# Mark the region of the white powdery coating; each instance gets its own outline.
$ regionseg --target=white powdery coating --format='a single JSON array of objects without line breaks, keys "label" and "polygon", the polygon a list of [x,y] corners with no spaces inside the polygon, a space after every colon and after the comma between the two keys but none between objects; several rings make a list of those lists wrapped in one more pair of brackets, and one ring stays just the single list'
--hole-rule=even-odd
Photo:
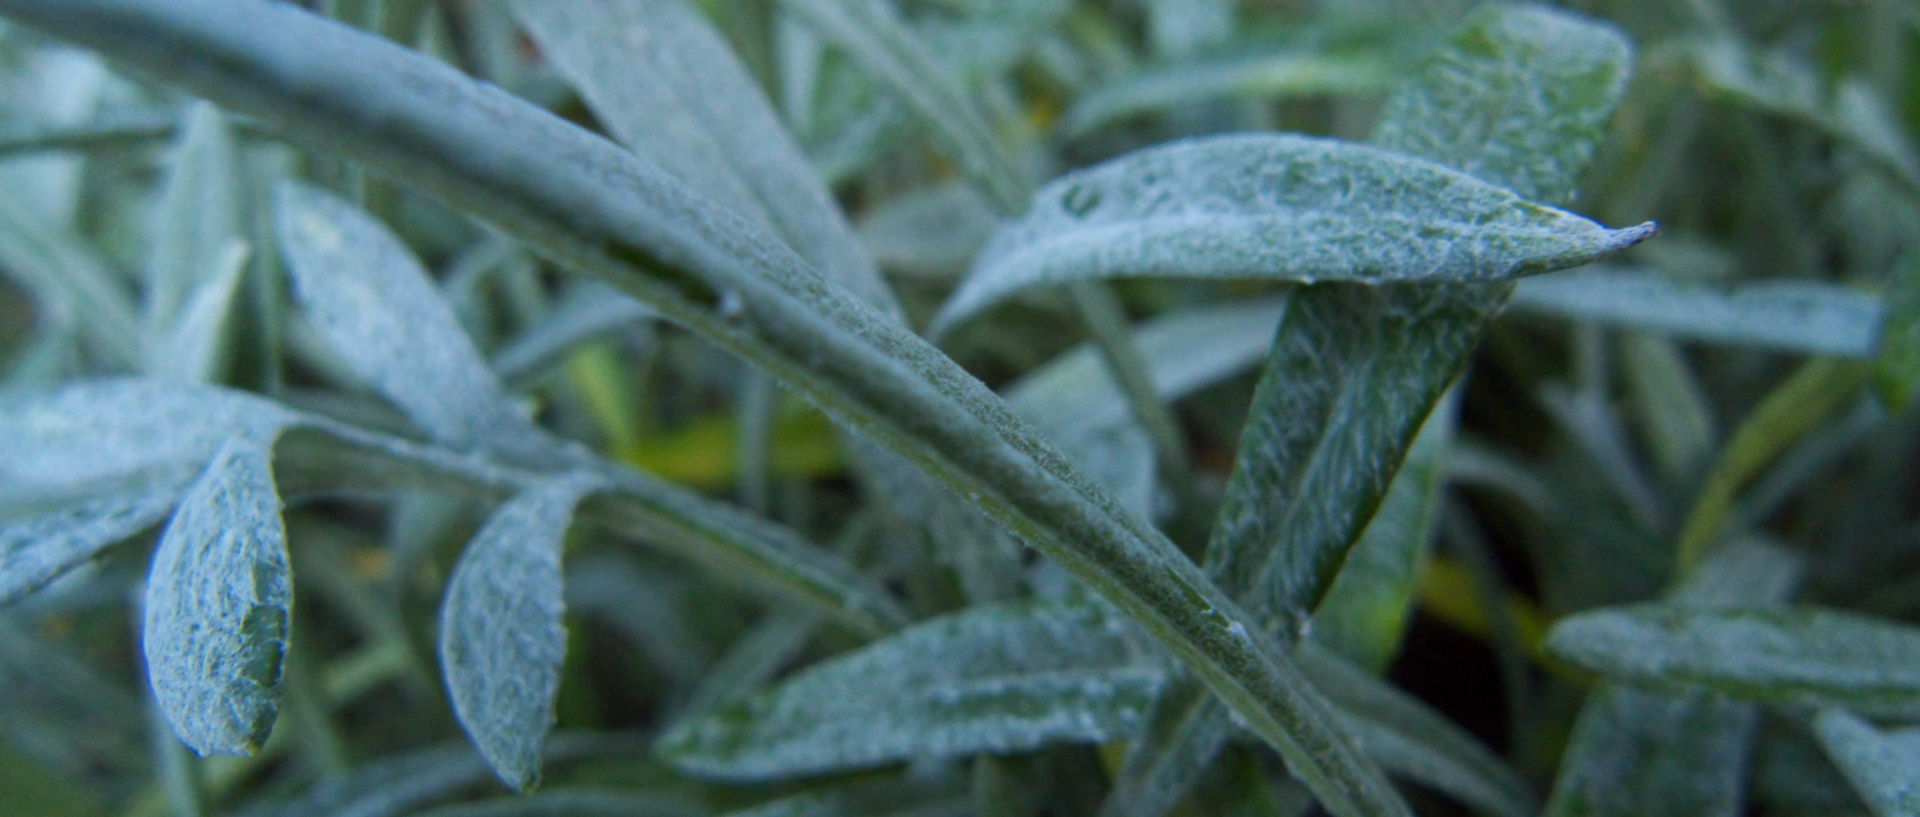
[{"label": "white powdery coating", "polygon": [[700,13],[681,0],[519,0],[511,6],[548,55],[620,141],[704,195],[777,234],[819,272],[884,310],[897,311],[893,296],[802,149],[795,143],[755,82],[722,37]]},{"label": "white powdery coating", "polygon": [[0,495],[14,499],[83,491],[92,485],[124,481],[146,475],[175,475],[198,470],[227,440],[237,434],[267,435],[296,419],[294,414],[262,398],[231,390],[137,378],[116,378],[76,382],[52,391],[0,396]]},{"label": "white powdery coating", "polygon": [[1815,732],[1826,752],[1876,815],[1920,815],[1920,745],[1909,738],[1882,733],[1854,715],[1843,710],[1826,710],[1815,720]]},{"label": "white powdery coating", "polygon": [[0,522],[0,608],[7,605],[89,561],[106,548],[163,519],[188,482],[182,478],[110,492],[50,510]]},{"label": "white powdery coating", "polygon": [[451,577],[441,615],[440,656],[457,718],[499,776],[509,784],[524,791],[537,783],[542,746],[554,722],[554,704],[565,647],[561,545],[576,504],[595,484],[588,480],[561,478],[524,491],[497,509],[470,543]]},{"label": "white powdery coating", "polygon": [[156,550],[147,586],[143,638],[149,680],[163,714],[183,741],[199,754],[251,754],[263,744],[277,714],[277,693],[287,641],[292,594],[280,501],[272,481],[268,439],[245,434],[229,439],[181,501]]},{"label": "white powdery coating", "polygon": [[1555,655],[1598,672],[1638,683],[1669,687],[1705,686],[1739,697],[1792,705],[1831,705],[1889,717],[1913,717],[1920,713],[1920,629],[1871,618],[1812,607],[1780,608],[1704,609],[1645,603],[1575,615],[1556,626],[1548,638],[1548,649]]},{"label": "white powdery coating", "polygon": [[288,183],[277,191],[277,228],[299,303],[336,355],[436,439],[461,448],[537,448],[538,431],[509,399],[423,268],[401,241],[374,219],[350,203],[316,189]]},{"label": "white powdery coating", "polygon": [[1102,741],[1136,733],[1166,677],[1161,665],[1136,651],[1135,637],[1122,617],[1079,603],[1043,602],[978,608],[922,623],[865,648],[817,665],[770,691],[695,722],[678,725],[662,740],[662,750],[672,762],[693,773],[725,779],[768,779],[876,765],[912,758],[1027,749],[1052,741]]},{"label": "white powdery coating", "polygon": [[1630,246],[1652,234],[1652,225],[1613,231],[1572,213],[1527,202],[1511,192],[1431,162],[1352,143],[1290,135],[1246,134],[1173,142],[1062,177],[1042,189],[1028,215],[1000,230],[934,323],[936,333],[1021,288],[1099,278],[1157,276],[1363,282],[1496,280],[1586,263]]},{"label": "white powdery coating", "polygon": [[1732,289],[1680,282],[1652,271],[1629,269],[1599,269],[1523,281],[1515,290],[1515,307],[1587,319],[1621,323],[1634,327],[1712,341],[1760,346],[1807,353],[1867,357],[1873,355],[1884,307],[1876,297],[1821,283],[1802,281],[1753,282]]}]

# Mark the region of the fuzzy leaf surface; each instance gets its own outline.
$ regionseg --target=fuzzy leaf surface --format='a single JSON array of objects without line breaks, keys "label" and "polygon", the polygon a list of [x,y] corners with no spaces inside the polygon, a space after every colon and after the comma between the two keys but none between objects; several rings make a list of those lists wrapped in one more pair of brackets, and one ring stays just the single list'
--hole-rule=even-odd
[{"label": "fuzzy leaf surface", "polygon": [[1529,202],[1514,193],[1433,162],[1364,145],[1296,135],[1254,134],[1202,138],[1149,148],[1057,179],[1040,190],[1026,215],[1000,230],[936,319],[935,327],[946,328],[1023,289],[1076,281],[1139,276],[1379,283],[1418,281],[1494,281],[1588,263],[1623,250],[1653,234],[1652,224],[1614,231],[1572,213]]},{"label": "fuzzy leaf surface", "polygon": [[533,448],[540,432],[514,406],[418,260],[396,236],[360,208],[319,189],[288,183],[277,190],[277,229],[297,297],[306,314],[342,361],[440,442],[463,448]]},{"label": "fuzzy leaf surface", "polygon": [[[148,324],[157,336],[170,332],[180,319],[195,291],[221,267],[229,243],[237,240],[240,232],[240,186],[237,172],[235,139],[221,112],[208,103],[190,105],[155,211],[151,230],[152,252],[148,260]],[[167,365],[167,360],[155,360],[156,365]]]},{"label": "fuzzy leaf surface", "polygon": [[1813,725],[1823,748],[1877,817],[1914,817],[1920,814],[1920,740],[1911,735],[1888,735],[1845,710],[1831,709],[1822,712]]},{"label": "fuzzy leaf surface", "polygon": [[1521,282],[1515,290],[1514,307],[1527,311],[1601,322],[1702,341],[1812,354],[1864,357],[1874,353],[1873,329],[1883,312],[1880,301],[1869,295],[1831,285],[1805,281],[1760,281],[1729,288],[1684,283],[1644,269],[1606,268],[1531,279]]},{"label": "fuzzy leaf surface", "polygon": [[772,690],[668,731],[661,749],[673,763],[695,774],[731,779],[772,779],[888,763],[916,757],[1019,751],[1058,741],[1101,742],[1132,732],[1164,679],[1164,670],[1134,644],[1138,640],[1125,620],[1088,605],[1025,603],[972,609],[919,624],[858,651],[815,665]]},{"label": "fuzzy leaf surface", "polygon": [[[1460,371],[1488,321],[1509,297],[1510,283],[1496,282],[1382,287],[1310,286],[1295,294],[1272,345],[1207,552],[1208,568],[1291,639],[1320,605],[1434,402]],[[1605,124],[1624,90],[1632,50],[1615,30],[1561,12],[1517,4],[1474,14],[1389,101],[1374,138],[1379,145],[1480,173],[1483,178],[1530,196],[1567,196],[1605,132]],[[1196,758],[1211,757],[1228,736],[1222,711],[1190,687],[1177,686],[1154,714],[1155,730],[1130,753],[1122,783],[1103,805],[1104,817],[1159,817],[1195,782]],[[1561,141],[1537,143],[1534,131],[1555,132]]]},{"label": "fuzzy leaf surface", "polygon": [[526,792],[538,784],[541,750],[555,721],[554,704],[566,644],[561,557],[561,544],[576,504],[593,483],[561,478],[524,491],[497,509],[474,537],[454,569],[442,608],[439,651],[455,713],[498,776],[512,787]]},{"label": "fuzzy leaf surface", "polygon": [[0,608],[14,602],[94,558],[106,548],[162,520],[173,507],[188,482],[183,479],[101,492],[51,509],[37,509],[6,517],[0,524]]},{"label": "fuzzy leaf surface", "polygon": [[510,6],[552,60],[619,140],[723,205],[775,232],[819,271],[882,309],[897,309],[894,299],[831,195],[754,80],[721,36],[694,6],[682,0],[581,0],[559,3],[542,0],[516,0]]},{"label": "fuzzy leaf surface", "polygon": [[178,736],[199,754],[253,754],[264,744],[278,713],[278,694],[289,630],[292,590],[280,504],[271,473],[269,438],[241,433],[222,446],[183,499],[161,538],[148,576],[142,640],[149,679],[161,711]]},{"label": "fuzzy leaf surface", "polygon": [[294,420],[294,414],[266,400],[241,392],[140,378],[110,378],[69,384],[53,390],[0,395],[0,476],[0,494],[19,501],[86,493],[91,486],[113,485],[147,476],[190,479],[227,440],[238,433],[266,434]]},{"label": "fuzzy leaf surface", "polygon": [[1553,628],[1546,643],[1550,653],[1589,669],[1633,683],[1671,689],[1704,686],[1732,696],[1782,706],[1836,706],[1888,717],[1911,717],[1920,712],[1920,630],[1883,620],[1814,607],[1771,609],[1693,609],[1656,603],[1603,609],[1566,618]]}]

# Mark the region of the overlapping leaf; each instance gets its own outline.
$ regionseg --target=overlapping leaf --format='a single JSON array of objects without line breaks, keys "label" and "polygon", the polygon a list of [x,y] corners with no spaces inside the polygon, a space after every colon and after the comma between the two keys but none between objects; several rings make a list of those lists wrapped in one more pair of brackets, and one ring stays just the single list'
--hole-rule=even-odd
[{"label": "overlapping leaf", "polygon": [[263,744],[278,713],[278,693],[289,632],[292,592],[284,528],[270,466],[270,437],[242,433],[225,443],[184,498],[162,536],[147,581],[143,635],[148,677],[163,714],[183,741],[200,754],[252,754]]},{"label": "overlapping leaf", "polygon": [[1822,711],[1815,722],[1815,729],[1824,748],[1877,817],[1912,817],[1920,814],[1920,737],[1911,733],[1887,735],[1845,710]]},{"label": "overlapping leaf", "polygon": [[456,715],[497,774],[511,786],[524,791],[538,784],[541,750],[554,721],[554,703],[565,646],[560,542],[573,516],[573,507],[594,483],[575,479],[562,479],[529,489],[498,508],[475,536],[452,574],[442,610],[439,650]]},{"label": "overlapping leaf", "polygon": [[997,234],[935,321],[935,328],[949,327],[1013,293],[1036,286],[1126,276],[1161,276],[1381,283],[1417,281],[1493,281],[1587,263],[1623,250],[1653,234],[1651,224],[1613,231],[1574,214],[1529,202],[1504,189],[1423,159],[1351,143],[1293,135],[1236,135],[1199,139],[1151,148],[1054,180],[1040,191],[1027,214]]},{"label": "overlapping leaf", "polygon": [[289,183],[277,192],[278,233],[299,300],[305,312],[341,359],[436,439],[460,448],[483,448],[536,457],[543,451],[541,435],[506,395],[423,268],[401,241],[372,217],[347,202],[322,191]]}]

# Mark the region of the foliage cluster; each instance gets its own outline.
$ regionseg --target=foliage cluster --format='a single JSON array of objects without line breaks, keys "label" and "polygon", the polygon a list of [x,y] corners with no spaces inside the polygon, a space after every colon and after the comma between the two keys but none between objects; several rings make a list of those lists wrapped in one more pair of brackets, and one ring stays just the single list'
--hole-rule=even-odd
[{"label": "foliage cluster", "polygon": [[1280,815],[1920,815],[1920,14],[1909,0],[1591,0],[1557,6],[1434,0],[498,0],[0,0],[0,813],[60,815]]}]

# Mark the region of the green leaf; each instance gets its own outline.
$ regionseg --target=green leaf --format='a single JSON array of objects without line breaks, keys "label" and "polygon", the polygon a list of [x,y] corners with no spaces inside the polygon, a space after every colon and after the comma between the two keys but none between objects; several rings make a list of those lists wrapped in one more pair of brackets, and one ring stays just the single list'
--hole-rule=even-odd
[{"label": "green leaf", "polygon": [[1614,231],[1571,213],[1531,203],[1512,193],[1432,162],[1357,144],[1293,135],[1258,134],[1211,137],[1150,148],[1057,179],[1041,189],[1026,216],[1000,230],[933,323],[941,331],[1016,292],[1037,286],[1117,277],[1254,278],[1314,282],[1492,281],[1588,263],[1618,252],[1653,235],[1652,224]]},{"label": "green leaf", "polygon": [[955,362],[819,276],[772,238],[632,156],[490,86],[474,82],[442,64],[280,3],[240,0],[217,8],[132,4],[119,0],[0,0],[0,13],[89,46],[263,122],[297,143],[341,152],[501,227],[571,270],[604,278],[705,339],[758,365],[844,423],[904,457],[1054,559],[1173,649],[1269,743],[1273,744],[1335,814],[1405,813],[1390,789],[1339,733],[1324,704],[1272,642],[1254,637],[1244,614],[1160,533],[1124,511]]},{"label": "green leaf", "polygon": [[1808,281],[1755,281],[1728,287],[1684,283],[1652,271],[1629,268],[1608,268],[1523,280],[1513,295],[1515,309],[1620,325],[1640,330],[1717,343],[1810,354],[1867,357],[1874,351],[1873,328],[1881,316],[1881,306],[1874,297],[1832,285]]},{"label": "green leaf", "polygon": [[1537,813],[1537,799],[1523,779],[1510,767],[1462,729],[1424,703],[1313,642],[1302,642],[1298,652],[1303,670],[1333,702],[1366,751],[1387,769],[1439,790],[1480,811],[1502,817],[1526,817]]},{"label": "green leaf", "polygon": [[89,346],[124,369],[137,369],[148,364],[148,351],[141,339],[140,322],[119,276],[98,253],[66,224],[47,224],[39,211],[45,204],[26,200],[19,192],[0,184],[0,273],[11,277],[32,295],[38,307],[55,323],[72,321],[85,337]]},{"label": "green leaf", "polygon": [[[1143,726],[1147,707],[1168,676],[1166,665],[1143,650],[1131,627],[1111,611],[1084,603],[1051,601],[985,605],[922,623],[866,647],[812,667],[768,692],[670,729],[660,749],[673,763],[699,775],[752,780],[836,771],[916,758],[1028,750],[1047,742],[1101,742],[1133,736]],[[1303,671],[1337,704],[1337,716],[1385,766],[1506,817],[1528,815],[1531,796],[1517,776],[1470,737],[1423,704],[1318,647],[1303,647],[1299,655]]]},{"label": "green leaf", "polygon": [[1906,735],[1896,736],[1885,734],[1845,710],[1831,709],[1822,712],[1815,721],[1815,730],[1823,747],[1877,817],[1914,817],[1920,814],[1920,741]]},{"label": "green leaf", "polygon": [[1909,718],[1920,712],[1920,630],[1878,619],[1814,607],[1779,609],[1704,609],[1644,603],[1573,615],[1556,624],[1546,641],[1549,652],[1574,664],[1633,683],[1671,689],[1704,686],[1732,696],[1780,706],[1839,706],[1874,715]]},{"label": "green leaf", "polygon": [[186,486],[184,479],[107,491],[57,507],[4,515],[0,525],[0,607],[7,606],[93,559],[106,548],[152,526],[167,515]]},{"label": "green leaf", "polygon": [[1021,170],[1002,147],[984,117],[960,85],[960,80],[934,59],[885,0],[782,0],[782,5],[829,43],[840,48],[929,125],[966,174],[988,192],[1003,209],[1016,210],[1025,203],[1029,189]]},{"label": "green leaf", "polygon": [[1116,120],[1205,101],[1225,99],[1274,99],[1318,95],[1359,95],[1385,93],[1395,81],[1394,66],[1377,55],[1320,53],[1297,47],[1271,52],[1190,58],[1147,67],[1079,97],[1064,116],[1060,131],[1069,137],[1090,134]]},{"label": "green leaf", "polygon": [[1235,465],[1208,547],[1207,563],[1212,573],[1289,641],[1302,632],[1382,497],[1416,430],[1477,338],[1467,333],[1447,333],[1445,328],[1484,321],[1490,309],[1442,288],[1375,287],[1324,285],[1292,298],[1277,333],[1245,427]]},{"label": "green leaf", "polygon": [[1801,438],[1818,427],[1855,397],[1864,375],[1863,367],[1817,358],[1798,369],[1754,407],[1722,449],[1718,461],[1711,467],[1682,525],[1675,548],[1677,564],[1684,571],[1705,556],[1719,540],[1731,516],[1740,490],[1767,465]]},{"label": "green leaf", "polygon": [[611,132],[638,154],[727,207],[774,232],[822,274],[884,310],[898,311],[897,304],[830,194],[753,79],[722,38],[694,7],[681,0],[579,0],[559,4],[542,0],[514,0],[511,9]]},{"label": "green leaf", "polygon": [[1141,651],[1123,619],[1081,604],[1022,603],[977,608],[918,624],[860,650],[814,665],[772,690],[668,730],[659,749],[673,764],[698,775],[740,780],[772,779],[884,764],[912,758],[1029,750],[1050,742],[1102,742],[1133,732],[1166,674],[1154,659]]},{"label": "green leaf", "polygon": [[[294,797],[261,801],[233,811],[233,817],[400,817],[419,811],[424,806],[450,798],[485,781],[490,772],[485,761],[465,742],[391,754],[375,758],[342,776],[318,783]],[[622,757],[630,760],[640,748],[637,741],[625,736],[583,733],[559,733],[549,740],[544,759],[549,765],[585,757]]]},{"label": "green leaf", "polygon": [[1427,415],[1406,454],[1405,461],[1388,486],[1380,504],[1313,613],[1311,639],[1375,673],[1386,671],[1409,624],[1419,573],[1435,531],[1445,484],[1445,468],[1457,419],[1456,398],[1449,398]]},{"label": "green leaf", "polygon": [[1620,100],[1632,61],[1631,45],[1611,26],[1544,6],[1517,4],[1486,8],[1474,14],[1424,65],[1414,79],[1390,98],[1371,140],[1377,145],[1437,161],[1530,198],[1552,203],[1570,202]]},{"label": "green leaf", "polygon": [[[1146,516],[1150,510],[1155,478],[1151,441],[1131,410],[1126,396],[1093,345],[1083,344],[1064,353],[1006,386],[1002,391],[1011,406],[1117,496],[1128,509]],[[1259,360],[1285,308],[1284,301],[1272,299],[1199,307],[1167,313],[1140,325],[1132,335],[1158,397],[1171,402],[1244,370]]]},{"label": "green leaf", "polygon": [[1819,71],[1788,52],[1774,50],[1756,51],[1729,37],[1694,45],[1689,54],[1699,78],[1709,92],[1809,126],[1858,151],[1912,193],[1920,194],[1920,154],[1903,131],[1896,114],[1865,79],[1854,77],[1830,84]]},{"label": "green leaf", "polygon": [[268,435],[294,420],[294,414],[264,399],[241,392],[137,378],[113,378],[70,383],[52,391],[0,394],[0,472],[0,492],[10,505],[63,498],[148,480],[187,483],[234,434]]},{"label": "green leaf", "polygon": [[366,213],[346,201],[314,188],[287,182],[276,192],[278,234],[303,310],[342,360],[436,439],[460,448],[483,448],[513,452],[539,452],[545,440],[509,399],[424,269],[400,240]]},{"label": "green leaf", "polygon": [[1623,369],[1640,418],[1644,426],[1648,446],[1669,481],[1675,483],[1693,477],[1711,452],[1719,434],[1704,388],[1675,344],[1662,338],[1633,334],[1622,338]]},{"label": "green leaf", "polygon": [[1705,816],[1742,814],[1748,744],[1757,721],[1752,705],[1702,692],[1656,693],[1607,682],[1590,693],[1577,720],[1546,814],[1552,817],[1604,817],[1608,815],[1688,814]]},{"label": "green leaf", "polygon": [[218,380],[226,322],[243,276],[249,251],[245,243],[236,239],[222,246],[224,251],[184,302],[171,329],[155,346],[158,353],[152,368],[157,377],[187,382],[205,382]]},{"label": "green leaf", "polygon": [[[154,211],[151,232],[151,253],[147,258],[147,294],[145,306],[150,334],[156,338],[167,336],[183,320],[196,291],[224,268],[230,244],[240,238],[240,185],[237,175],[235,138],[220,112],[211,104],[197,103],[190,106]],[[168,357],[155,357],[155,367],[175,366]]]},{"label": "green leaf", "polygon": [[156,550],[146,589],[143,640],[149,680],[162,712],[180,738],[199,754],[253,754],[265,741],[277,716],[279,687],[288,638],[292,591],[280,505],[271,474],[270,437],[241,433],[225,443],[181,501]]},{"label": "green leaf", "polygon": [[524,491],[497,509],[471,541],[452,574],[442,609],[440,628],[440,655],[449,691],[458,719],[500,778],[512,787],[526,792],[538,784],[541,750],[554,721],[554,703],[566,643],[560,549],[575,506],[594,482],[563,478]]},{"label": "green leaf", "polygon": [[[1460,371],[1486,323],[1507,299],[1511,286],[1500,282],[1445,286],[1307,287],[1295,294],[1274,341],[1208,551],[1209,566],[1264,616],[1284,616],[1279,634],[1291,640],[1323,597],[1433,402]],[[1473,16],[1388,103],[1374,138],[1383,146],[1473,171],[1528,196],[1569,196],[1624,89],[1631,51],[1617,31],[1563,13],[1525,5],[1490,8]],[[1192,783],[1195,759],[1213,755],[1226,735],[1219,709],[1194,692],[1177,686],[1155,713],[1155,731],[1130,754],[1120,785],[1103,806],[1104,817],[1163,814]]]},{"label": "green leaf", "polygon": [[1907,257],[1896,271],[1888,286],[1886,312],[1876,332],[1873,380],[1879,398],[1894,414],[1904,412],[1920,394],[1920,252]]},{"label": "green leaf", "polygon": [[[1745,808],[1749,758],[1759,719],[1756,706],[1702,690],[1667,693],[1636,689],[1612,681],[1599,684],[1589,695],[1576,722],[1546,811],[1547,817],[1602,817],[1665,814],[1735,817]],[[1764,545],[1748,544],[1719,552],[1675,594],[1675,603],[1697,607],[1747,603],[1768,604],[1785,600],[1797,583],[1803,566],[1790,552]]]},{"label": "green leaf", "polygon": [[877,262],[894,274],[948,281],[957,279],[999,225],[999,218],[990,201],[973,188],[956,181],[909,192],[876,204],[865,212],[858,226],[862,241],[870,248]]}]

